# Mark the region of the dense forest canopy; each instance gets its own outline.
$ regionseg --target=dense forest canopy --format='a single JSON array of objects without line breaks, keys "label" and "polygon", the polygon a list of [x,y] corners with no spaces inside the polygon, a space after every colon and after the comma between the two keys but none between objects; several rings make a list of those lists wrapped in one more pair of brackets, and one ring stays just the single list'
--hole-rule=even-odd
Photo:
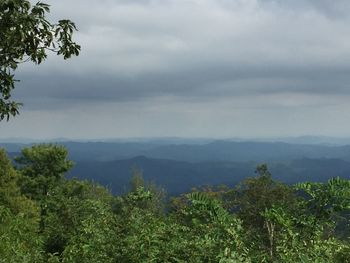
[{"label": "dense forest canopy", "polygon": [[291,186],[272,180],[271,175],[266,165],[259,165],[256,170],[256,176],[242,181],[237,187],[215,186],[195,189],[179,196],[167,197],[163,189],[142,179],[142,171],[135,169],[128,193],[114,197],[106,188],[90,182],[73,179],[68,180],[64,177],[73,164],[67,157],[68,152],[62,145],[42,144],[23,149],[13,164],[3,149],[0,153],[0,233],[1,239],[0,248],[1,262],[350,262],[349,224],[350,202],[350,180],[334,178],[325,183],[302,183]]}]

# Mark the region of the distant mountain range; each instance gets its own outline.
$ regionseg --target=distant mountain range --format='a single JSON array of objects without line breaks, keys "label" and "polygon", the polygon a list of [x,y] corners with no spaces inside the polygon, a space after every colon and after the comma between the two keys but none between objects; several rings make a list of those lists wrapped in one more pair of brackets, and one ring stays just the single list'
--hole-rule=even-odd
[{"label": "distant mountain range", "polygon": [[294,144],[318,144],[327,145],[331,146],[350,145],[350,137],[342,137],[320,136],[298,136],[296,137],[284,137],[262,138],[239,138],[241,137],[233,138],[220,139],[206,138],[193,138],[171,137],[130,138],[112,138],[82,139],[76,140],[78,139],[60,138],[42,139],[20,138],[0,138],[0,143],[15,143],[28,144],[32,143],[55,142],[93,142],[116,143],[140,143],[167,144],[165,145],[174,144],[204,144],[219,140],[223,141],[238,142],[282,142]]},{"label": "distant mountain range", "polygon": [[[339,146],[320,144],[295,144],[282,142],[236,141],[204,141],[188,143],[159,141],[121,142],[59,142],[68,148],[70,157],[76,163],[69,176],[92,180],[107,186],[115,193],[121,193],[127,190],[133,167],[143,171],[145,179],[153,182],[163,187],[171,194],[177,194],[187,191],[196,186],[226,184],[230,186],[235,185],[247,177],[254,176],[255,166],[260,163],[267,163],[275,179],[288,183],[294,183],[302,181],[324,181],[335,176],[350,178],[350,146],[346,145]],[[13,156],[18,154],[21,148],[30,145],[18,143],[0,143],[0,147],[5,148]]]}]

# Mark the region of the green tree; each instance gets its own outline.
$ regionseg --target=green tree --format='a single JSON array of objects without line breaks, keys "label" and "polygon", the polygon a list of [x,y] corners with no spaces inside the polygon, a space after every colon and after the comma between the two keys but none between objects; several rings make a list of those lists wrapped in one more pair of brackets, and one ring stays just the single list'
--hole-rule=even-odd
[{"label": "green tree", "polygon": [[[272,233],[273,245],[270,256],[265,255],[261,253],[256,257],[261,261],[267,260],[267,261],[292,263],[293,262],[328,262],[341,263],[350,262],[350,247],[347,243],[336,238],[324,235],[324,224],[320,221],[315,221],[315,216],[307,212],[299,206],[301,210],[294,214],[280,206],[273,206],[273,207],[265,210],[261,215],[265,218],[267,227],[270,234]],[[276,231],[272,232],[274,228]]]},{"label": "green tree", "polygon": [[340,213],[345,211],[350,212],[350,180],[347,180],[337,177],[331,179],[326,183],[309,183],[309,182],[297,184],[296,189],[304,192],[308,196],[303,204],[307,207],[305,212],[312,213],[315,217],[315,219],[325,223],[330,222],[334,223],[334,216]]},{"label": "green tree", "polygon": [[139,208],[147,210],[158,213],[163,213],[165,206],[165,200],[166,194],[164,189],[158,186],[153,183],[145,181],[143,177],[143,172],[139,169],[134,167],[132,170],[132,176],[130,180],[130,192],[124,197],[124,201],[126,201],[129,206],[138,206]]},{"label": "green tree", "polygon": [[79,207],[72,216],[80,216],[79,224],[75,225],[74,233],[70,238],[66,247],[62,254],[63,262],[111,262],[115,262],[116,252],[116,245],[119,241],[116,232],[116,225],[115,216],[112,211],[111,206],[98,200],[91,200],[87,199],[79,202]]},{"label": "green tree", "polygon": [[64,179],[65,173],[69,171],[73,165],[72,161],[68,160],[68,153],[64,146],[49,144],[39,144],[31,147],[23,148],[20,156],[15,159],[19,170],[23,176],[22,191],[31,198],[38,200],[50,194],[49,192],[55,185],[60,183]]},{"label": "green tree", "polygon": [[47,51],[51,51],[59,55],[63,55],[64,59],[68,59],[73,55],[78,55],[81,47],[72,40],[72,35],[76,27],[74,23],[69,20],[60,20],[56,23],[49,22],[46,18],[47,14],[50,10],[47,4],[40,2],[32,6],[29,0],[0,0],[0,120],[7,119],[18,114],[20,103],[11,100],[11,94],[17,80],[15,79],[14,72],[20,63],[31,61],[36,64],[39,64],[47,58]]},{"label": "green tree", "polygon": [[0,256],[0,262],[39,262],[41,258],[41,238],[37,236],[37,232],[39,225],[39,210],[35,203],[21,194],[20,189],[17,183],[20,178],[18,173],[14,169],[10,160],[7,156],[4,150],[0,150]]},{"label": "green tree", "polygon": [[18,183],[20,179],[20,175],[16,171],[12,165],[10,160],[6,154],[5,151],[0,149],[0,205],[2,205],[8,209],[14,214],[23,213],[27,215],[33,215],[37,214],[37,210],[35,204],[30,200],[21,194],[20,186],[19,188]]},{"label": "green tree", "polygon": [[204,250],[201,251],[201,262],[218,262],[222,263],[241,262],[250,262],[249,252],[245,243],[245,237],[242,226],[242,221],[234,215],[230,214],[223,206],[222,202],[218,199],[210,195],[206,192],[194,192],[187,195],[190,202],[189,206],[184,211],[184,216],[190,219],[190,224],[189,225],[195,239],[194,247],[200,247]]},{"label": "green tree", "polygon": [[40,228],[42,232],[45,227],[45,218],[47,214],[49,196],[53,195],[55,188],[63,182],[65,173],[69,171],[73,164],[70,160],[67,159],[68,153],[64,146],[49,144],[41,144],[39,145],[35,145],[29,148],[22,149],[22,155],[16,158],[17,165],[19,164],[18,168],[22,175],[21,187],[22,193],[38,202],[41,210]]},{"label": "green tree", "polygon": [[38,227],[38,222],[33,218],[29,218],[27,213],[20,213],[14,214],[9,208],[0,205],[0,262],[3,263],[32,262],[42,262],[41,238],[37,235]]},{"label": "green tree", "polygon": [[254,178],[249,178],[244,181],[231,194],[233,194],[238,212],[239,217],[244,221],[246,226],[250,228],[262,229],[264,225],[265,221],[261,215],[265,210],[270,208],[274,205],[285,205],[291,208],[295,207],[296,201],[296,197],[294,189],[282,183],[273,180],[266,164],[257,166],[256,172],[258,176]]},{"label": "green tree", "polygon": [[[250,229],[249,234],[251,241],[251,251],[253,261],[262,262],[349,262],[349,244],[338,239],[332,235],[336,221],[336,214],[344,211],[350,207],[350,181],[338,178],[333,178],[327,184],[319,183],[303,183],[297,185],[296,190],[303,191],[298,198],[293,197],[293,192],[291,187],[287,188],[284,197],[272,191],[276,186],[275,184],[265,184],[271,190],[259,194],[270,193],[270,197],[269,202],[260,203],[250,195],[245,201],[251,202],[255,200],[257,206],[251,211],[260,212],[255,217],[260,223],[254,227],[250,226],[250,222],[254,217],[252,214],[244,219],[246,228]],[[265,175],[267,170],[264,166],[262,170]],[[286,186],[279,186],[279,192]],[[253,187],[256,191],[262,189]],[[261,195],[262,200],[267,196]],[[252,204],[247,207],[250,211]],[[288,197],[288,191],[292,198]],[[248,215],[245,213],[240,216]]]},{"label": "green tree", "polygon": [[[80,181],[76,179],[71,180],[66,180],[61,184],[56,186],[49,196],[46,199],[46,212],[44,225],[46,225],[42,232],[44,240],[44,249],[46,253],[54,254],[61,256],[67,245],[73,246],[72,238],[81,235],[76,233],[80,228],[83,221],[88,218],[102,219],[98,217],[103,215],[103,209],[100,215],[94,209],[101,209],[93,206],[95,204],[109,208],[109,211],[112,211],[112,195],[104,187],[85,181]],[[99,223],[95,225],[97,231],[101,231],[97,228],[109,227],[102,224],[99,220]]]},{"label": "green tree", "polygon": [[229,203],[233,204],[232,211],[236,211],[239,218],[243,221],[243,225],[250,238],[251,251],[261,251],[257,254],[263,255],[271,261],[273,260],[276,248],[276,235],[280,230],[279,226],[273,221],[268,220],[264,215],[265,211],[275,206],[282,207],[289,212],[296,209],[297,197],[293,188],[282,183],[274,181],[265,163],[257,167],[256,172],[258,176],[254,178],[248,178],[235,189],[227,194],[230,198]]}]

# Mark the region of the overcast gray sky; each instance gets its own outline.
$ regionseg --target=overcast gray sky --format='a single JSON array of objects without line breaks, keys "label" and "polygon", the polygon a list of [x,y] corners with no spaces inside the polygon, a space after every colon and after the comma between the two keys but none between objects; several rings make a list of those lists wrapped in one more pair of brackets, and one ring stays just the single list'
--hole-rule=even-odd
[{"label": "overcast gray sky", "polygon": [[75,37],[82,48],[81,56],[66,61],[53,55],[40,66],[25,64],[16,73],[21,82],[14,93],[15,98],[25,103],[19,116],[7,122],[0,122],[0,138],[13,137],[52,138],[56,137],[81,138],[155,137],[160,136],[201,137],[260,137],[312,135],[346,136],[350,133],[350,1],[346,0],[132,0],[51,0],[46,2],[51,4],[51,20],[66,18],[72,19],[80,30]]}]

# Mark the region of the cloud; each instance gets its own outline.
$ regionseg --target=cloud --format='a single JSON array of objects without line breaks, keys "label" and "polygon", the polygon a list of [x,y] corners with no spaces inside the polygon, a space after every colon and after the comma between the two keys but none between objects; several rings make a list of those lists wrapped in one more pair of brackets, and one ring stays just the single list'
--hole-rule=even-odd
[{"label": "cloud", "polygon": [[[298,116],[307,116],[322,123],[320,119],[314,117],[316,108],[327,116],[344,110],[344,100],[350,97],[349,79],[350,57],[350,37],[348,33],[350,2],[346,0],[333,1],[329,0],[117,0],[89,1],[48,0],[52,9],[50,19],[71,18],[79,28],[76,38],[82,47],[81,56],[67,61],[52,55],[42,66],[22,65],[17,76],[21,81],[13,95],[25,104],[24,111],[34,112],[39,115],[46,111],[63,116],[73,111],[81,119],[88,110],[97,107],[102,115],[103,109],[121,113],[132,119],[132,109],[128,114],[127,105],[146,112],[157,103],[162,113],[151,112],[163,122],[167,115],[179,125],[189,123],[196,118],[209,120],[223,112],[232,110],[256,121],[262,110],[283,112],[284,115],[274,113],[275,118],[279,120],[289,115],[294,116],[297,107],[314,112],[310,115],[299,112]],[[226,121],[219,118],[218,122],[207,121],[215,126]],[[214,133],[215,128],[207,127],[209,133]],[[191,108],[198,116],[188,113]],[[304,120],[298,127],[303,131]],[[270,131],[276,128],[277,124],[271,126]],[[142,133],[142,124],[137,128]],[[143,123],[145,131],[147,125]]]},{"label": "cloud", "polygon": [[303,11],[314,12],[319,13],[328,17],[332,19],[337,19],[346,15],[350,7],[349,1],[345,0],[334,1],[330,0],[300,0],[296,1],[290,0],[262,0],[262,3],[267,4],[270,6],[277,6],[280,8],[288,8],[298,12]]}]

